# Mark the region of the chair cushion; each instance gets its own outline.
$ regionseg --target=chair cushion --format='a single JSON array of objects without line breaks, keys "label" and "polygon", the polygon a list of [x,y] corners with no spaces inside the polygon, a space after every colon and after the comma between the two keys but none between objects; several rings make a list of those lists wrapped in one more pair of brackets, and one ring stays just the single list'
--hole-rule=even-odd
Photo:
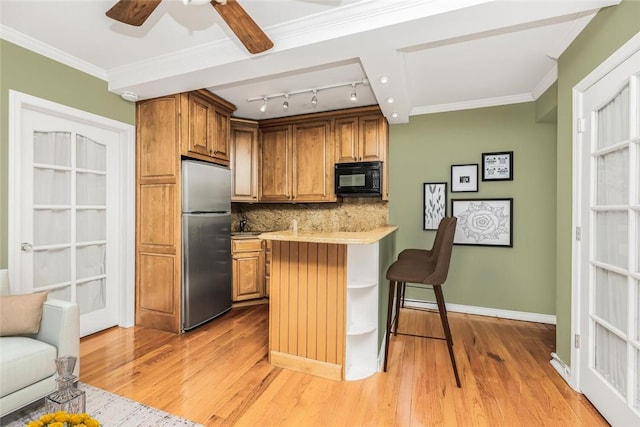
[{"label": "chair cushion", "polygon": [[42,380],[55,374],[56,370],[55,361],[57,354],[56,348],[48,344],[31,338],[23,337],[2,337],[0,340],[0,379],[0,398]]},{"label": "chair cushion", "polygon": [[0,296],[0,336],[7,336],[29,334],[33,334],[39,331],[42,314],[43,303],[47,298],[47,291],[29,294]]}]

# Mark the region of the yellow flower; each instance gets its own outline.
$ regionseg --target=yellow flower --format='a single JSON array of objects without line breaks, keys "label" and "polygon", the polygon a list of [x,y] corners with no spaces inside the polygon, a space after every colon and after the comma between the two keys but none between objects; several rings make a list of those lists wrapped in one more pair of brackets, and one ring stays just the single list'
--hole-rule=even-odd
[{"label": "yellow flower", "polygon": [[41,415],[40,421],[45,425],[54,420],[55,414],[50,413],[48,414],[44,414],[42,417]]},{"label": "yellow flower", "polygon": [[85,421],[86,427],[100,427],[100,426],[99,422],[94,419],[89,419]]},{"label": "yellow flower", "polygon": [[51,423],[47,426],[50,427],[65,427],[65,423],[63,422],[56,422],[58,421]]},{"label": "yellow flower", "polygon": [[68,422],[69,422],[75,425],[83,423],[83,419],[82,415],[78,414],[69,414]]},{"label": "yellow flower", "polygon": [[45,424],[41,421],[37,420],[38,421],[32,421],[26,425],[28,426],[26,427],[43,427],[44,425]]},{"label": "yellow flower", "polygon": [[[64,423],[68,421],[69,415],[67,412],[63,411],[59,411],[55,413],[55,418],[54,416],[55,421],[60,423]],[[57,427],[59,426],[54,426]]]}]

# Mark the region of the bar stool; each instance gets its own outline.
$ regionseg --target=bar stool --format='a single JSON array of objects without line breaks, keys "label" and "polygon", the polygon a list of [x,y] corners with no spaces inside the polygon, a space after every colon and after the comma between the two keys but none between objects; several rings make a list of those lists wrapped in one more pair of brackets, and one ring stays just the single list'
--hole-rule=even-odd
[{"label": "bar stool", "polygon": [[[461,386],[453,350],[453,342],[449,325],[445,303],[441,287],[446,280],[449,268],[457,219],[456,217],[446,217],[441,220],[432,249],[428,250],[411,249],[403,251],[397,260],[388,268],[386,276],[389,281],[389,293],[384,365],[384,369],[386,373],[387,367],[389,344],[392,327],[394,327],[394,335],[398,334],[397,330],[401,301],[404,302],[404,290],[407,283],[432,287],[435,295],[439,313],[444,332],[445,338],[425,336],[420,337],[446,340],[457,386]],[[396,293],[395,304],[395,318],[393,317],[394,299]]]}]

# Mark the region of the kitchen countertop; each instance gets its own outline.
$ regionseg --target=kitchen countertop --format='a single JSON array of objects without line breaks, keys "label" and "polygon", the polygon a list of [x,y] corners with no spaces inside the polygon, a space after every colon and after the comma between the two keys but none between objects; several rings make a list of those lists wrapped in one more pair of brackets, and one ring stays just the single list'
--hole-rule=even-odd
[{"label": "kitchen countertop", "polygon": [[297,231],[289,230],[268,232],[260,234],[256,236],[263,240],[292,241],[316,243],[349,244],[368,244],[377,242],[389,234],[395,232],[398,228],[397,226],[389,225],[366,231],[355,232],[337,231]]},{"label": "kitchen countertop", "polygon": [[249,231],[247,232],[232,232],[231,234],[231,238],[234,239],[258,239],[259,237],[263,232],[259,232]]}]

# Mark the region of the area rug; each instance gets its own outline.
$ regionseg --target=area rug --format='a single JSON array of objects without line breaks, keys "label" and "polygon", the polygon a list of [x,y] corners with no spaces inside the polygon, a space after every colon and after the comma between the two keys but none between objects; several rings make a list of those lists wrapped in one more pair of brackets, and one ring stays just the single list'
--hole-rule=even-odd
[{"label": "area rug", "polygon": [[[133,427],[167,427],[174,426],[205,427],[201,425],[129,399],[117,395],[84,383],[79,383],[78,388],[86,392],[86,412],[101,423],[102,427],[116,427],[120,426]],[[5,427],[23,427],[31,421],[36,420],[45,413],[44,403],[18,412],[14,416],[20,418],[15,418]]]}]

